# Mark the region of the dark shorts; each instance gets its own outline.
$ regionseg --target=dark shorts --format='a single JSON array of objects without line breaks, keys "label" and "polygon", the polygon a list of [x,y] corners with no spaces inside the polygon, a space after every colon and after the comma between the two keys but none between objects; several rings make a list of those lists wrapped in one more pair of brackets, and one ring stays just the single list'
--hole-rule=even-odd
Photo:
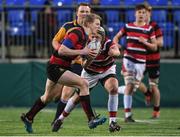
[{"label": "dark shorts", "polygon": [[147,73],[150,79],[154,79],[159,78],[160,74],[160,67],[159,66],[157,67],[146,67],[145,75]]},{"label": "dark shorts", "polygon": [[112,77],[117,79],[116,75],[114,74],[110,74],[105,77],[101,79],[100,78],[100,83],[101,83],[103,87],[104,85],[107,79],[108,81],[109,78],[113,78]]},{"label": "dark shorts", "polygon": [[59,79],[62,75],[67,69],[64,69],[59,66],[61,65],[54,64],[50,64],[48,61],[47,66],[47,75],[48,79],[49,79],[54,82],[57,83]]},{"label": "dark shorts", "polygon": [[81,74],[82,68],[81,64],[75,63],[76,64],[72,64],[71,67],[72,72],[73,72],[78,75],[80,76]]}]

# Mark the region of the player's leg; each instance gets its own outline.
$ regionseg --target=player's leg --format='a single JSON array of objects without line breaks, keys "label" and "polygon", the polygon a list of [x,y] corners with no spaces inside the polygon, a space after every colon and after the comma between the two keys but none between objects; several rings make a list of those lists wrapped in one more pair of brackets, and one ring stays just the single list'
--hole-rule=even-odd
[{"label": "player's leg", "polygon": [[[122,72],[124,79],[125,84],[125,88],[123,102],[124,106],[125,118],[125,122],[133,122],[134,120],[132,118],[132,114],[131,110],[132,106],[132,97],[133,91],[135,84],[134,85],[135,81],[135,67],[134,63],[129,60],[124,58],[123,61]],[[129,67],[130,66],[132,67]]]},{"label": "player's leg", "polygon": [[152,97],[152,93],[149,88],[147,88],[145,84],[142,82],[141,82],[138,89],[140,90],[138,91],[141,91],[145,96],[145,103],[148,107],[151,103]]},{"label": "player's leg", "polygon": [[150,87],[152,91],[153,95],[153,100],[154,104],[153,109],[152,118],[159,118],[160,116],[160,92],[158,86],[158,80],[156,79],[150,79]]},{"label": "player's leg", "polygon": [[76,92],[68,101],[62,113],[56,118],[54,123],[53,124],[52,130],[53,132],[57,132],[61,127],[65,118],[68,117],[72,110],[75,108],[76,104],[80,103],[79,102],[79,96]]},{"label": "player's leg", "polygon": [[153,110],[152,118],[159,118],[160,114],[160,92],[158,87],[159,81],[160,71],[160,67],[152,67],[151,69],[150,67],[149,76],[149,80],[150,90],[152,91],[153,97],[153,101],[154,105]]},{"label": "player's leg", "polygon": [[83,109],[87,116],[89,121],[89,128],[94,128],[99,125],[103,123],[102,122],[104,123],[105,118],[104,120],[103,118],[99,120],[95,119],[93,111],[91,106],[89,92],[89,85],[88,81],[73,73],[74,72],[66,71],[59,80],[58,82],[67,86],[70,86],[78,88],[80,90],[79,94],[81,106],[83,107]]},{"label": "player's leg", "polygon": [[26,130],[28,133],[32,133],[33,132],[32,127],[32,125],[34,118],[38,112],[44,108],[48,102],[50,102],[53,98],[55,94],[53,91],[54,87],[55,88],[56,85],[57,84],[52,81],[48,79],[47,78],[45,91],[44,95],[43,95],[35,101],[34,105],[31,108],[26,114],[22,114],[21,116],[21,120],[24,122]]},{"label": "player's leg", "polygon": [[[58,101],[58,103],[56,113],[54,119],[52,123],[60,116],[64,109],[67,103],[69,98],[71,97],[74,92],[73,93],[74,89],[75,88],[65,86],[63,89],[61,97]],[[72,64],[71,69],[72,67],[72,72],[73,72],[78,75],[80,76],[81,74],[82,69],[81,62],[81,58],[77,57],[78,58],[74,60],[74,64]]]},{"label": "player's leg", "polygon": [[59,101],[58,99],[58,103],[56,113],[54,119],[52,123],[59,117],[59,114],[60,116],[63,111],[69,99],[72,95],[74,92],[73,93],[74,89],[75,88],[64,86],[62,90],[62,93],[60,99]]},{"label": "player's leg", "polygon": [[108,91],[109,95],[108,104],[109,120],[109,131],[111,132],[120,131],[121,127],[117,124],[117,120],[118,104],[118,81],[116,77],[115,79],[115,75],[110,75],[106,76],[103,80],[104,80],[104,86],[107,91]]}]

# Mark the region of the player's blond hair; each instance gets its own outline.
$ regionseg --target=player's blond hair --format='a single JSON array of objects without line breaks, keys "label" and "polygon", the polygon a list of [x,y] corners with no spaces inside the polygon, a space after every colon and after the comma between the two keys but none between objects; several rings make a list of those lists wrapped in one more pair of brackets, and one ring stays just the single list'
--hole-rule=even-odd
[{"label": "player's blond hair", "polygon": [[144,2],[144,5],[147,11],[151,12],[152,11],[152,7],[148,2]]},{"label": "player's blond hair", "polygon": [[84,17],[83,21],[82,25],[83,23],[83,26],[87,27],[88,22],[89,23],[93,23],[95,19],[99,19],[101,22],[102,19],[99,15],[92,13],[88,15],[85,16],[87,17]]}]

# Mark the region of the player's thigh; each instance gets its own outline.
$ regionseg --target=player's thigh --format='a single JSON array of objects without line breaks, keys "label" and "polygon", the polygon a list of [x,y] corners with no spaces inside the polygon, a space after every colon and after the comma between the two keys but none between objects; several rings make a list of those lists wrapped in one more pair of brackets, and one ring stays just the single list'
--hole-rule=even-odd
[{"label": "player's thigh", "polygon": [[76,74],[72,72],[67,70],[67,72],[66,70],[60,78],[59,77],[58,83],[62,84],[66,86],[75,87],[80,88],[84,87],[88,87],[88,82],[87,81]]},{"label": "player's thigh", "polygon": [[91,88],[95,87],[98,83],[101,76],[101,74],[93,75],[92,75],[88,73],[83,69],[81,75],[81,77],[87,80],[89,84],[89,88]]}]

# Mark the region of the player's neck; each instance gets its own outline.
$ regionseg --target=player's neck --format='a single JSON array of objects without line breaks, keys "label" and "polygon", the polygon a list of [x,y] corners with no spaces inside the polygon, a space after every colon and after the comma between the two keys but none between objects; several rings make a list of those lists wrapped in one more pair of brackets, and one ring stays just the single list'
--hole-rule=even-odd
[{"label": "player's neck", "polygon": [[146,23],[147,22],[141,21],[136,21],[133,23],[137,26],[144,26]]},{"label": "player's neck", "polygon": [[80,25],[82,25],[82,21],[77,19],[77,23]]}]

